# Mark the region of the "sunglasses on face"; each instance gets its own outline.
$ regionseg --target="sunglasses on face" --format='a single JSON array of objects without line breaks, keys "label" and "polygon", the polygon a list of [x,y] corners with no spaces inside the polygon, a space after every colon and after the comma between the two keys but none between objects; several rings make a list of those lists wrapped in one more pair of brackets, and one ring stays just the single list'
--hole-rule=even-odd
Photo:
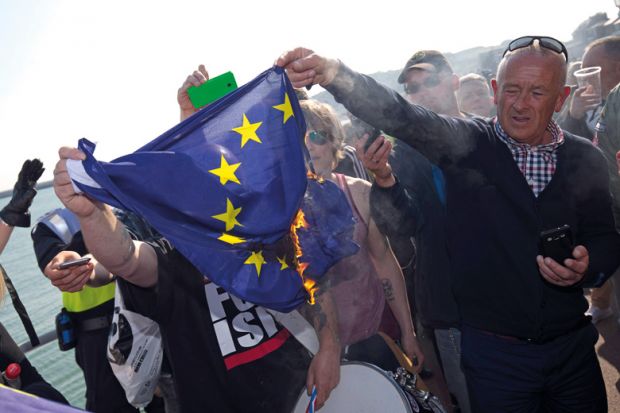
[{"label": "sunglasses on face", "polygon": [[313,130],[308,132],[307,131],[306,138],[307,143],[308,141],[316,145],[324,145],[329,142],[325,132]]},{"label": "sunglasses on face", "polygon": [[422,83],[413,82],[405,84],[405,92],[408,94],[415,94],[419,92],[423,88],[431,88],[436,86],[442,81],[438,74],[433,74],[421,82]]},{"label": "sunglasses on face", "polygon": [[504,56],[509,52],[530,46],[536,40],[538,40],[540,46],[553,51],[560,54],[563,54],[568,63],[568,55],[567,50],[563,43],[558,40],[551,37],[541,36],[524,36],[514,40],[510,42],[506,50],[504,51],[503,56]]}]

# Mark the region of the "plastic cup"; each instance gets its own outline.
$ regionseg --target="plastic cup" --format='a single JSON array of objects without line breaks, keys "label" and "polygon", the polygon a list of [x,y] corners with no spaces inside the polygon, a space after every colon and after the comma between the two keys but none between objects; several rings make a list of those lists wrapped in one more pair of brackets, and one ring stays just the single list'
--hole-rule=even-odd
[{"label": "plastic cup", "polygon": [[587,96],[598,97],[599,105],[602,101],[601,92],[601,78],[600,80],[601,67],[597,66],[594,66],[581,69],[574,72],[574,75],[577,81],[579,88],[584,87],[586,88],[582,95],[583,97]]}]

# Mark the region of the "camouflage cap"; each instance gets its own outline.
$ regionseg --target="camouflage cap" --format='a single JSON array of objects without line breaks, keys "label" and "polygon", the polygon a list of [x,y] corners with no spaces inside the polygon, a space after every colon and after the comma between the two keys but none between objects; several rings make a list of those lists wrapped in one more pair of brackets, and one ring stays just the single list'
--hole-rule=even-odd
[{"label": "camouflage cap", "polygon": [[453,73],[452,68],[444,55],[440,52],[436,50],[422,50],[417,52],[408,60],[398,78],[398,83],[403,84],[406,80],[406,76],[409,71],[413,69],[419,69],[437,72],[446,71]]}]

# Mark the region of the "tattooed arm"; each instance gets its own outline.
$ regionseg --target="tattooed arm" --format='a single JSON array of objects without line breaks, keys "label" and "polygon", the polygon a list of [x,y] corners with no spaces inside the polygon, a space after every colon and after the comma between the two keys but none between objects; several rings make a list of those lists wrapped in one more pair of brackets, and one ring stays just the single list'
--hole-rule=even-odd
[{"label": "tattooed arm", "polygon": [[88,249],[93,256],[97,258],[98,262],[115,275],[121,277],[134,284],[143,287],[149,287],[155,285],[157,281],[157,257],[153,247],[145,243],[133,240],[125,226],[118,220],[110,208],[105,205],[100,205],[97,212],[86,218],[81,218],[80,223],[83,236]]},{"label": "tattooed arm", "polygon": [[326,275],[319,286],[314,305],[306,305],[305,312],[306,316],[313,325],[319,338],[319,350],[314,357],[310,365],[307,376],[307,390],[309,395],[314,385],[317,390],[316,408],[320,408],[324,404],[332,390],[337,386],[340,376],[340,354],[341,350],[338,331],[337,315],[329,288],[329,275]]},{"label": "tattooed arm", "polygon": [[346,177],[356,207],[362,216],[368,224],[368,233],[367,237],[370,256],[373,262],[384,290],[386,301],[393,313],[399,325],[401,332],[401,345],[405,353],[412,361],[415,367],[421,369],[423,361],[423,354],[416,339],[403,274],[386,238],[379,230],[370,212],[370,195],[371,187],[369,183],[358,179]]},{"label": "tattooed arm", "polygon": [[399,325],[401,332],[401,345],[406,355],[412,360],[414,367],[421,368],[424,360],[424,357],[416,338],[406,291],[403,273],[385,237],[381,234],[373,220],[370,218],[368,235],[370,254],[376,268],[383,287],[386,301],[393,313]]}]

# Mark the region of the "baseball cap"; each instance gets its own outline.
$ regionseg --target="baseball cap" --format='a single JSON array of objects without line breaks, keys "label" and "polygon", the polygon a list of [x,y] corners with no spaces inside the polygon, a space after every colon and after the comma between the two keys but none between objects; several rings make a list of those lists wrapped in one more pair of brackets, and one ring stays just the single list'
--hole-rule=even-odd
[{"label": "baseball cap", "polygon": [[402,84],[405,83],[407,73],[412,69],[420,69],[438,72],[445,71],[453,72],[453,71],[449,63],[443,54],[436,50],[422,50],[417,52],[408,60],[398,78],[398,83]]}]

